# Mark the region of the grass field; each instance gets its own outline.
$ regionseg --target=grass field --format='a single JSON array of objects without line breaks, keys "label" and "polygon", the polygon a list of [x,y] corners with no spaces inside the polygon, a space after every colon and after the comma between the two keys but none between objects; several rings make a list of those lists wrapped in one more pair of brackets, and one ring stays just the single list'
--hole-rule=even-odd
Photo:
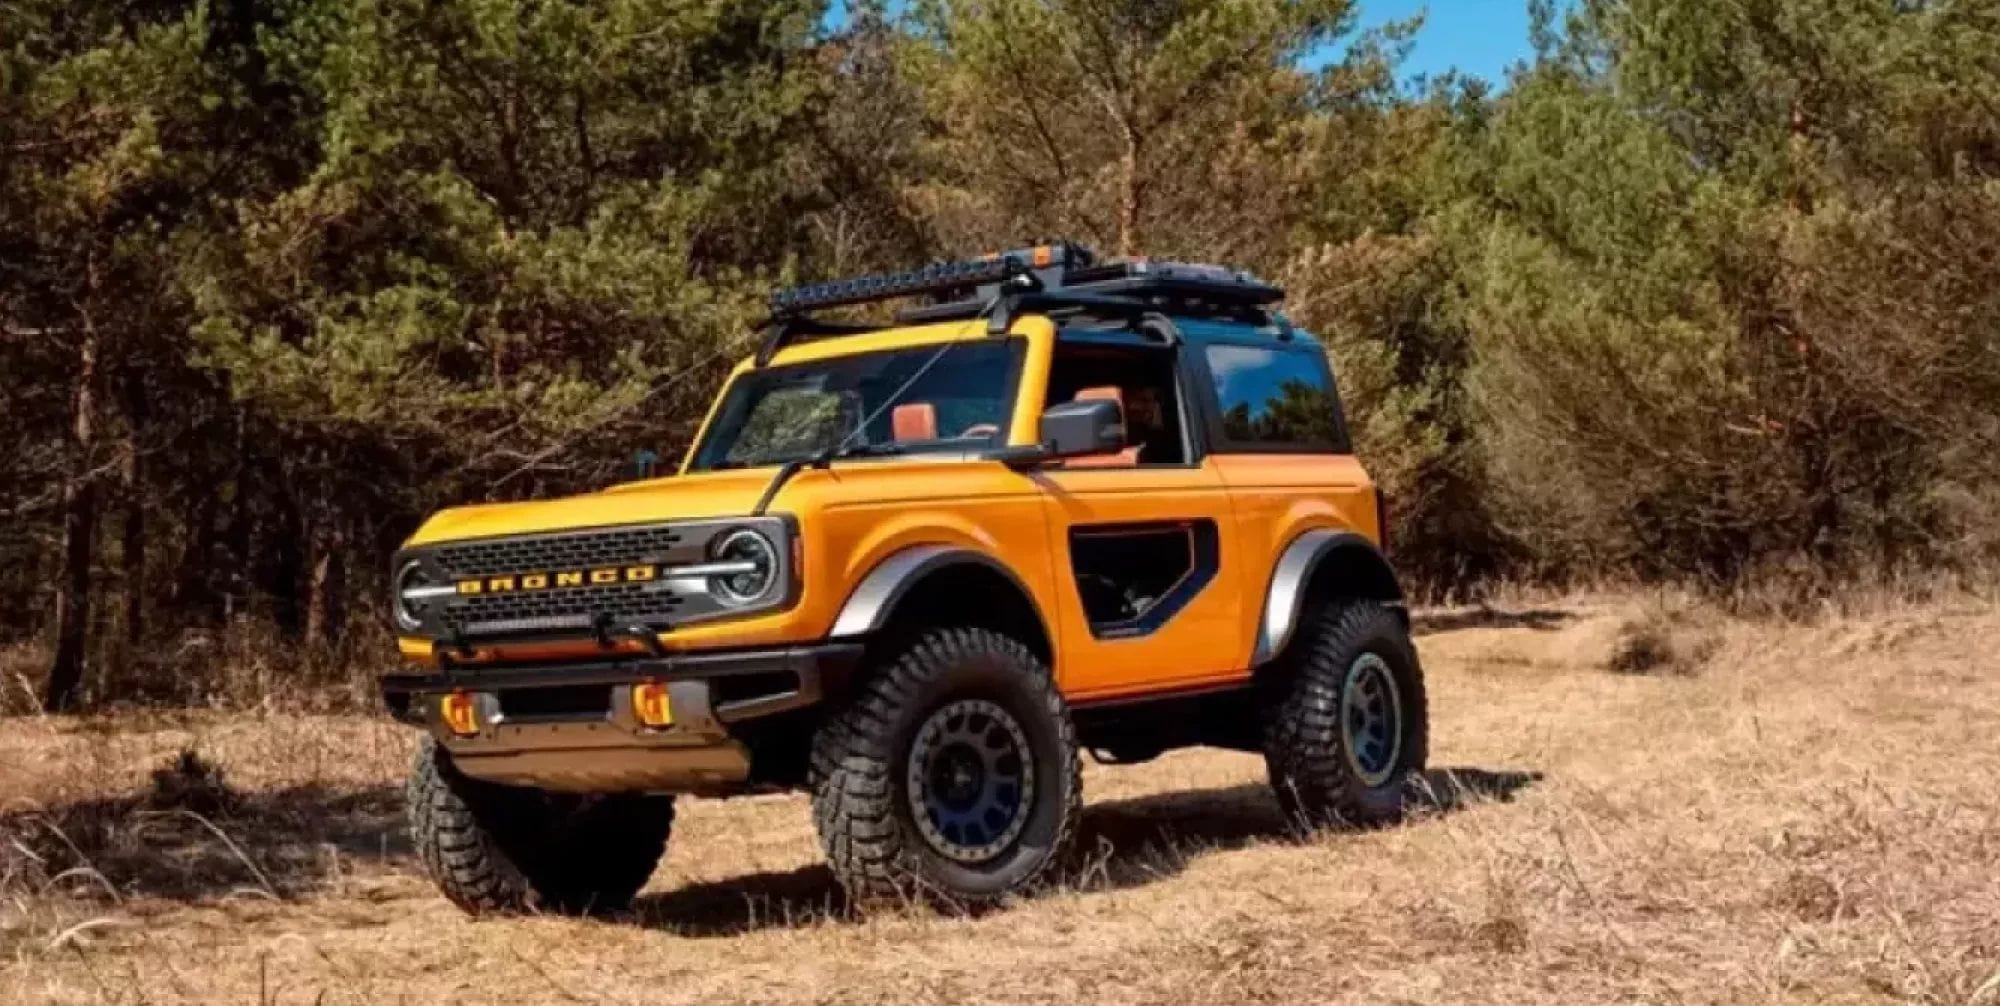
[{"label": "grass field", "polygon": [[[686,802],[668,855],[632,913],[609,919],[466,920],[417,876],[400,823],[400,787],[412,737],[373,718],[229,713],[0,721],[0,1002],[1082,1002],[1086,1003],[1391,1002],[2000,1002],[2000,609],[1970,600],[1826,614],[1801,624],[1745,623],[1651,599],[1594,598],[1425,615],[1418,643],[1431,681],[1434,739],[1425,807],[1400,828],[1286,841],[1255,757],[1199,750],[1086,774],[1088,868],[1063,889],[972,920],[914,910],[859,919],[842,909],[798,796]],[[191,746],[201,762],[160,771]]]}]

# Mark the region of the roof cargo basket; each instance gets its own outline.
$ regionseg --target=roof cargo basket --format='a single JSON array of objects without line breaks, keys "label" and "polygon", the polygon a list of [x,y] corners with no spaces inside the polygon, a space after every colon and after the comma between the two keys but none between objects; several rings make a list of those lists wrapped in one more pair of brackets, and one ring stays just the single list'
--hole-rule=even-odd
[{"label": "roof cargo basket", "polygon": [[1246,316],[1269,321],[1265,308],[1282,300],[1284,291],[1245,272],[1216,265],[1166,262],[1137,258],[1100,262],[1089,248],[1061,240],[964,261],[940,263],[914,270],[781,289],[770,296],[769,333],[756,361],[761,367],[785,344],[882,327],[818,321],[810,316],[815,311],[909,298],[927,298],[931,303],[900,310],[894,320],[900,323],[925,323],[987,316],[989,332],[1006,333],[1014,317],[1026,311],[1066,312],[1115,317],[1137,317],[1162,310],[1180,314]]}]

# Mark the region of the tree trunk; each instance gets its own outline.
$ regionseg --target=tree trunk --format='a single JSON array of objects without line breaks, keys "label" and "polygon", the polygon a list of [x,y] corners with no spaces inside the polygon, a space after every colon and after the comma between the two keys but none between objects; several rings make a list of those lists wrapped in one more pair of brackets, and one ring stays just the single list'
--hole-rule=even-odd
[{"label": "tree trunk", "polygon": [[323,515],[315,527],[307,609],[307,637],[311,643],[324,646],[336,643],[344,627],[346,578],[344,534]]},{"label": "tree trunk", "polygon": [[[226,560],[220,555],[210,557],[209,582],[222,586],[216,595],[216,620],[226,622],[247,604],[253,577],[253,566],[251,557],[253,508],[250,487],[252,471],[249,461],[248,422],[245,410],[239,406],[234,419],[234,440],[227,481],[232,490],[231,509],[222,537]],[[214,570],[213,563],[227,561],[228,569]]]},{"label": "tree trunk", "polygon": [[[305,576],[305,530],[303,517],[289,487],[279,489],[275,497],[277,511],[268,546],[271,550],[268,577],[263,586],[271,602],[272,617],[278,629],[287,640],[299,640],[304,630],[304,607],[302,595]],[[288,484],[288,480],[280,473],[281,484]]]},{"label": "tree trunk", "polygon": [[63,488],[64,524],[64,570],[58,600],[57,642],[44,699],[45,710],[52,712],[67,710],[75,703],[84,672],[91,612],[91,570],[97,519],[97,489],[93,470],[97,404],[95,391],[99,350],[98,334],[86,316],[79,346],[79,366],[73,393],[73,469]]},{"label": "tree trunk", "polygon": [[142,372],[130,367],[123,376],[124,407],[129,427],[122,477],[125,512],[121,545],[124,628],[124,641],[128,648],[136,647],[145,633],[145,475],[143,451],[144,432],[149,415]]},{"label": "tree trunk", "polygon": [[1138,231],[1141,206],[1139,172],[1140,137],[1134,129],[1127,125],[1124,130],[1124,143],[1119,165],[1118,254],[1122,257],[1138,254]]},{"label": "tree trunk", "polygon": [[211,565],[221,541],[215,524],[217,492],[212,488],[198,489],[188,498],[185,512],[185,537],[177,564],[171,606],[178,616],[186,616],[190,610],[199,609],[211,622],[218,619],[216,595],[212,587]]}]

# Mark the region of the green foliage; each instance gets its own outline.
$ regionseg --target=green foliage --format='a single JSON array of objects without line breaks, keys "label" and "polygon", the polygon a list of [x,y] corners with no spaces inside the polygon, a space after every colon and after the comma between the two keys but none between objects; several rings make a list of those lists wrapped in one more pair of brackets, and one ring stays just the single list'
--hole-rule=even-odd
[{"label": "green foliage", "polygon": [[[1616,0],[1536,1],[1538,58],[1503,81],[1398,81],[1415,22],[1355,36],[1352,0],[956,0],[860,5],[831,33],[820,0],[15,0],[0,18],[0,625],[104,638],[259,614],[288,634],[338,635],[337,598],[379,588],[379,560],[425,511],[445,501],[566,491],[603,483],[634,446],[683,447],[727,360],[741,354],[765,289],[784,278],[890,268],[1059,234],[1143,253],[1243,264],[1283,280],[1294,320],[1328,345],[1359,451],[1392,498],[1399,565],[1417,582],[1450,593],[1497,573],[1701,578],[1725,585],[1776,567],[1834,574],[2000,556],[2000,116],[2000,10],[1984,0]],[[59,582],[124,594],[114,619],[57,601]],[[1295,396],[1276,420],[1309,428],[1324,411]]]},{"label": "green foliage", "polygon": [[1028,4],[977,0],[916,4],[917,39],[905,48],[906,68],[930,99],[941,137],[935,157],[944,191],[935,195],[953,242],[979,245],[985,233],[1072,234],[1119,252],[1230,258],[1238,262],[1271,250],[1235,221],[1241,213],[1278,208],[1295,184],[1286,164],[1299,146],[1311,96],[1311,81],[1297,62],[1351,27],[1353,0],[1194,0],[1169,5],[1083,0]]},{"label": "green foliage", "polygon": [[1996,171],[1993,121],[1965,113],[2000,96],[1993,54],[2000,23],[1977,3],[1884,4],[1822,0],[1665,2],[1585,2],[1570,21],[1559,51],[1497,102],[1491,128],[1472,155],[1487,168],[1479,191],[1454,211],[1480,243],[1464,274],[1475,363],[1465,382],[1479,408],[1502,515],[1545,565],[1733,578],[1796,559],[1844,569],[1944,558],[1936,543],[1971,533],[1938,502],[1994,487],[1995,466],[1970,447],[1993,423],[1991,342],[1962,324],[1989,312],[1995,261],[1970,251],[1960,213],[1984,217]]},{"label": "green foliage", "polygon": [[[385,1],[297,6],[295,22],[264,41],[274,61],[299,75],[309,104],[324,109],[316,138],[323,156],[302,183],[244,207],[243,225],[214,243],[191,271],[205,361],[230,373],[237,394],[262,400],[309,432],[360,431],[400,442],[457,445],[477,452],[432,462],[481,481],[501,478],[559,444],[570,466],[589,463],[593,444],[569,444],[605,430],[609,444],[658,422],[623,423],[655,401],[684,423],[703,386],[657,402],[677,373],[714,373],[719,351],[743,340],[763,286],[754,271],[789,242],[782,185],[769,160],[804,107],[809,84],[786,65],[819,13],[811,2],[690,5],[643,0],[598,4]],[[469,427],[493,431],[472,442],[452,435]]]}]

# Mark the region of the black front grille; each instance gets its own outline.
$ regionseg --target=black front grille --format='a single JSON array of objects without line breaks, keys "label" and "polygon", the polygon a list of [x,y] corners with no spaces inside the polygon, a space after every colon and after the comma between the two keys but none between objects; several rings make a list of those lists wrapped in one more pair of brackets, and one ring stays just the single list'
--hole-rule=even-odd
[{"label": "black front grille", "polygon": [[564,569],[590,568],[642,562],[659,562],[682,541],[681,533],[664,526],[578,532],[472,542],[439,546],[432,552],[438,564],[450,577],[459,578]]},{"label": "black front grille", "polygon": [[500,636],[590,638],[604,631],[640,626],[662,632],[691,622],[742,615],[792,601],[796,594],[775,592],[768,602],[747,608],[728,606],[709,589],[706,576],[677,577],[674,570],[711,561],[716,539],[745,527],[755,528],[776,543],[779,582],[791,584],[788,544],[794,532],[782,517],[746,517],[621,526],[447,542],[407,549],[393,560],[401,583],[410,583],[421,596],[402,595],[419,624],[404,627],[410,635],[464,643]]},{"label": "black front grille", "polygon": [[624,584],[512,593],[494,593],[455,598],[445,609],[444,620],[451,632],[473,635],[591,628],[599,617],[608,620],[610,627],[623,628],[634,624],[665,625],[681,598],[662,589],[663,583],[629,583]]},{"label": "black front grille", "polygon": [[700,559],[702,543],[669,526],[658,525],[577,531],[447,544],[430,549],[429,558],[442,576],[451,582],[495,577],[522,578],[538,574],[546,579],[543,586],[512,585],[496,591],[489,583],[476,593],[462,593],[444,602],[438,617],[447,636],[466,636],[553,633],[578,634],[592,631],[600,624],[620,629],[635,625],[664,629],[682,601],[665,581],[653,580],[570,586],[555,586],[556,574],[585,575],[597,570],[619,570]]}]

